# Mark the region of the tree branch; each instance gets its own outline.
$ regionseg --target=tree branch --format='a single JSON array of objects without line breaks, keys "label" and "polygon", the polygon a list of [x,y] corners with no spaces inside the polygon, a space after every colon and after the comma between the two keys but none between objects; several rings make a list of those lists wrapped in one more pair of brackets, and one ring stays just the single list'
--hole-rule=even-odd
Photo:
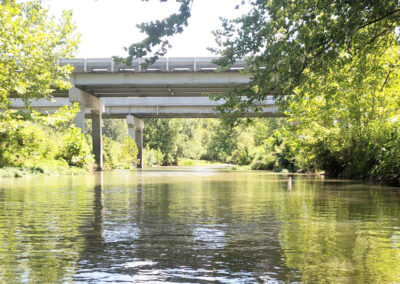
[{"label": "tree branch", "polygon": [[398,10],[395,10],[391,12],[376,19],[361,26],[360,29],[362,29],[370,25],[380,21],[397,13],[400,12],[400,9],[396,9]]}]

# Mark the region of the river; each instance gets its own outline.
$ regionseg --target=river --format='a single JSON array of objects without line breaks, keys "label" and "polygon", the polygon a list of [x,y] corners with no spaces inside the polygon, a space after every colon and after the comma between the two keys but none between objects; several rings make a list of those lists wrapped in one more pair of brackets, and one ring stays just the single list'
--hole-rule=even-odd
[{"label": "river", "polygon": [[179,168],[124,172],[107,172],[84,176],[34,177],[0,180],[0,283],[101,283],[184,282],[205,283],[328,282],[351,283],[387,283],[400,282],[400,188],[373,186],[354,181],[327,179],[320,177],[296,175],[292,177],[292,185],[288,187],[288,176],[259,171],[242,172],[203,168]]}]

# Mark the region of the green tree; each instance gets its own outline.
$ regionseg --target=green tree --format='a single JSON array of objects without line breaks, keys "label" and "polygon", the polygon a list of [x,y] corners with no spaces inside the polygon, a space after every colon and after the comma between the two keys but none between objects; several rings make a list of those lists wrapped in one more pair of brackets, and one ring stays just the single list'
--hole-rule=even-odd
[{"label": "green tree", "polygon": [[[343,52],[350,50],[356,54],[373,54],[377,40],[392,43],[399,39],[392,36],[400,22],[400,0],[364,1],[316,0],[288,1],[267,1],[263,0],[249,1],[242,0],[237,10],[247,4],[251,8],[249,12],[234,20],[222,19],[222,29],[215,32],[217,42],[220,47],[212,50],[221,57],[217,62],[222,68],[226,68],[240,58],[248,56],[248,70],[253,76],[249,87],[216,97],[216,99],[224,98],[228,101],[218,109],[222,112],[242,112],[258,109],[258,104],[268,96],[273,95],[285,106],[286,97],[292,94],[295,88],[311,80],[308,76],[309,71],[323,75],[329,72]],[[149,55],[153,51],[155,56],[149,61],[153,62],[157,56],[164,55],[169,45],[167,37],[182,32],[190,16],[192,0],[177,0],[180,5],[180,11],[163,20],[137,25],[146,36],[141,43],[132,44],[129,48],[128,63],[133,59]],[[246,95],[248,99],[242,100],[241,95]]]},{"label": "green tree", "polygon": [[179,134],[182,129],[182,126],[180,121],[176,119],[149,119],[145,121],[146,128],[145,126],[143,136],[145,146],[148,145],[150,149],[160,150],[163,155],[163,165],[170,165],[177,162],[178,154],[178,142]]},{"label": "green tree", "polygon": [[[146,34],[145,39],[140,42],[132,44],[126,49],[129,54],[125,61],[130,64],[134,58],[140,58],[153,53],[153,55],[150,59],[146,59],[146,63],[154,63],[157,58],[166,54],[168,48],[171,47],[167,38],[175,34],[182,33],[184,29],[184,27],[188,25],[188,20],[191,15],[191,6],[194,0],[176,0],[176,2],[180,4],[179,11],[162,20],[158,20],[140,24],[137,26],[141,32]],[[169,0],[160,0],[160,2],[166,2]],[[149,0],[141,0],[145,2]]]},{"label": "green tree", "polygon": [[2,0],[0,6],[0,108],[9,108],[10,104],[9,97],[15,96],[23,99],[27,105],[30,99],[37,98],[50,98],[55,89],[69,89],[69,77],[72,67],[68,65],[60,65],[58,59],[67,58],[72,56],[77,47],[78,39],[74,26],[71,21],[71,12],[64,12],[58,24],[52,17],[48,16],[47,10],[42,7],[40,1],[29,1],[19,2],[11,0]]},{"label": "green tree", "polygon": [[118,168],[130,168],[137,164],[137,159],[138,149],[132,137],[125,135],[119,136],[115,140],[104,135],[103,140],[104,145],[103,148],[103,156],[105,167],[113,169]]},{"label": "green tree", "polygon": [[227,98],[228,102],[225,106],[227,110],[246,110],[257,105],[260,101],[271,95],[284,102],[297,86],[316,81],[308,75],[317,73],[324,79],[331,72],[330,68],[336,66],[338,58],[345,52],[353,54],[373,54],[376,50],[377,42],[388,44],[393,43],[399,39],[393,36],[396,28],[400,22],[400,4],[399,0],[365,1],[314,0],[310,1],[251,1],[252,8],[250,12],[232,21],[226,19],[222,20],[222,29],[215,33],[220,44],[220,49],[214,51],[222,56],[217,62],[223,67],[228,66],[243,56],[248,56],[248,71],[253,75],[250,87],[240,91],[238,95],[246,94],[249,100],[241,101],[237,97]]},{"label": "green tree", "polygon": [[15,167],[29,171],[36,172],[58,172],[65,171],[70,166],[79,167],[83,167],[93,161],[89,148],[82,133],[73,125],[72,121],[79,109],[79,105],[75,104],[71,106],[65,106],[61,108],[55,113],[51,115],[44,115],[34,112],[18,112],[14,110],[9,110],[4,112],[0,112],[0,167]]},{"label": "green tree", "polygon": [[107,137],[111,138],[116,141],[119,141],[123,139],[128,135],[128,128],[125,119],[104,119],[103,122],[103,134]]},{"label": "green tree", "polygon": [[307,76],[313,80],[295,89],[296,95],[290,98],[288,111],[289,119],[292,123],[291,132],[291,139],[295,147],[299,149],[298,161],[301,167],[307,167],[323,169],[332,174],[353,177],[377,176],[387,178],[391,175],[397,176],[400,166],[398,162],[400,146],[398,142],[399,131],[400,81],[399,55],[400,46],[388,43],[386,39],[377,39],[377,44],[373,52],[367,54],[343,52],[337,60],[337,64],[329,69],[329,73],[322,75],[318,72],[307,71]]}]

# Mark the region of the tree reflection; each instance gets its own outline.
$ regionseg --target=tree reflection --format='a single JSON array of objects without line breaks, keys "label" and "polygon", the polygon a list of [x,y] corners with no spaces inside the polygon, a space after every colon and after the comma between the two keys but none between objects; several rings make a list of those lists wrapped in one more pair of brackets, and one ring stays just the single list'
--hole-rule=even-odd
[{"label": "tree reflection", "polygon": [[399,193],[396,189],[392,191],[382,190],[376,187],[369,190],[368,186],[342,183],[330,184],[326,182],[321,184],[306,182],[300,180],[295,183],[297,192],[286,199],[276,201],[275,206],[282,224],[282,230],[280,238],[287,266],[301,272],[302,281],[314,283],[329,282],[347,282],[352,279],[362,283],[371,283],[396,282],[400,281],[400,251],[398,222],[399,218]]},{"label": "tree reflection", "polygon": [[0,185],[0,283],[19,283],[29,281],[36,283],[54,283],[61,280],[70,282],[79,256],[79,252],[83,245],[83,239],[80,235],[79,228],[82,224],[81,214],[88,208],[89,201],[93,198],[86,190],[88,185],[85,179],[75,183],[72,177],[56,178],[36,178],[33,184],[29,178],[16,182],[10,179],[6,185],[4,179]]}]

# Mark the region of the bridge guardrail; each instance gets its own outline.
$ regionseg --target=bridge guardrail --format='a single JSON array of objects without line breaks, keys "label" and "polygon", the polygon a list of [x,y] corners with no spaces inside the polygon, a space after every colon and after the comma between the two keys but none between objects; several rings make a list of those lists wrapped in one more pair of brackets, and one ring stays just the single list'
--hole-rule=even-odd
[{"label": "bridge guardrail", "polygon": [[[112,58],[83,58],[63,59],[59,60],[61,65],[70,64],[74,67],[74,73],[101,72],[175,72],[184,71],[188,72],[211,71],[215,71],[219,67],[212,61],[218,57],[172,57],[170,58],[159,58],[153,65],[148,66],[144,71],[141,65],[145,61],[144,59],[134,60],[130,66],[123,64],[116,63]],[[229,70],[234,71],[244,70],[247,67],[245,58],[236,62]]]}]

